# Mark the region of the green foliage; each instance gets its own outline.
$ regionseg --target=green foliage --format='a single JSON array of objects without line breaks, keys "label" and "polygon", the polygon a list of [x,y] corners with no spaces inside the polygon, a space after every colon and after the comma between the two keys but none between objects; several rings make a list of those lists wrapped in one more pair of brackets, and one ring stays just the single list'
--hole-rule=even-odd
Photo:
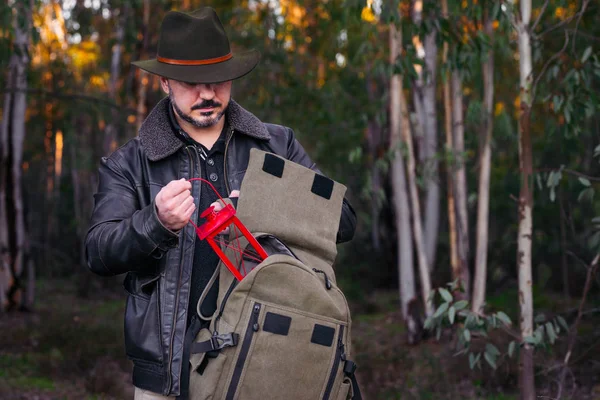
[{"label": "green foliage", "polygon": [[[562,331],[568,332],[568,326],[564,318],[558,315],[548,321],[544,314],[539,314],[535,319],[536,328],[533,335],[524,337],[520,340],[511,340],[505,351],[501,351],[492,343],[490,336],[492,332],[518,337],[518,333],[512,330],[512,320],[504,311],[498,311],[486,314],[471,311],[469,302],[465,300],[456,300],[451,292],[462,293],[456,281],[447,284],[447,288],[441,287],[432,292],[432,298],[436,299],[436,293],[441,301],[433,313],[424,323],[424,328],[434,332],[439,341],[443,329],[450,328],[456,331],[456,355],[468,354],[469,367],[473,369],[477,367],[482,369],[482,359],[493,369],[497,369],[499,360],[506,355],[510,359],[516,354],[521,346],[526,343],[532,345],[536,348],[548,348],[555,343]],[[482,343],[483,349],[473,350],[475,341]]]},{"label": "green foliage", "polygon": [[572,65],[567,64],[559,57],[557,62],[549,68],[545,78],[548,84],[544,88],[548,91],[543,102],[552,102],[553,112],[560,116],[564,123],[562,130],[565,135],[579,135],[586,121],[595,115],[600,109],[600,99],[595,88],[594,82],[600,78],[600,61],[599,54],[593,54],[592,46],[587,46],[579,60],[574,60]]}]

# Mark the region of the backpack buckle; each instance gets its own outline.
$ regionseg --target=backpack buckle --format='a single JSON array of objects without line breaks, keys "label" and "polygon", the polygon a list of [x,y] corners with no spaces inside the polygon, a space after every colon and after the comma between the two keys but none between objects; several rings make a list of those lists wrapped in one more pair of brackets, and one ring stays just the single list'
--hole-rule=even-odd
[{"label": "backpack buckle", "polygon": [[211,344],[212,350],[220,350],[226,347],[232,347],[237,345],[239,336],[237,333],[228,333],[226,334],[213,335],[210,340]]},{"label": "backpack buckle", "polygon": [[353,361],[347,360],[346,360],[344,364],[344,370],[345,375],[350,377],[353,376],[357,368],[357,366]]}]

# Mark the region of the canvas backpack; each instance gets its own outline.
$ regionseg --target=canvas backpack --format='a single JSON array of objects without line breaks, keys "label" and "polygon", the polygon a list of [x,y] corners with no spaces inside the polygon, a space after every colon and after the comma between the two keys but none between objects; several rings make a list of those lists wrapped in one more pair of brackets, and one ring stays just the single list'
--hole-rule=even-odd
[{"label": "canvas backpack", "polygon": [[[332,265],[337,254],[336,241],[345,187],[309,169],[270,153],[253,148],[236,209],[237,216],[270,256],[258,264],[252,257],[244,259],[245,277],[239,282],[221,262],[200,300],[198,310],[213,281],[219,278],[219,291],[216,310],[207,329],[199,329],[199,319],[195,318],[188,330],[183,358],[189,357],[189,368],[182,376],[189,375],[189,393],[182,387],[182,396],[192,400],[335,399],[361,399],[354,372],[357,366],[351,360],[351,316],[345,296],[338,287]],[[231,231],[228,242],[250,250],[243,235]],[[241,257],[230,247],[225,253],[232,260],[239,258],[238,268],[242,268]]]}]

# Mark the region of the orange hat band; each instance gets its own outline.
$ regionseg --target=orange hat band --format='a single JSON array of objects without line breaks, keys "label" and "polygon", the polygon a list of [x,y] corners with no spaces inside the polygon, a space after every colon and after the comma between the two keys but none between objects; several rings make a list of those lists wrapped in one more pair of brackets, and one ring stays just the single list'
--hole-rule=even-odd
[{"label": "orange hat band", "polygon": [[157,59],[159,62],[168,64],[177,65],[186,65],[190,66],[199,65],[207,65],[214,64],[229,60],[233,57],[232,52],[224,56],[214,58],[201,60],[181,60],[166,58],[158,56]]}]

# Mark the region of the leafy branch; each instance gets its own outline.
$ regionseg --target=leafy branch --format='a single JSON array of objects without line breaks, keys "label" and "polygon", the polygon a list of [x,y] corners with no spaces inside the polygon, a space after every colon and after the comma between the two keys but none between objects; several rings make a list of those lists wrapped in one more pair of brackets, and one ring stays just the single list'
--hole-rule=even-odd
[{"label": "leafy branch", "polygon": [[[437,340],[440,340],[442,329],[457,326],[457,351],[455,355],[468,354],[470,369],[482,367],[481,362],[482,358],[492,369],[497,369],[497,362],[500,357],[507,356],[511,359],[519,350],[526,343],[538,348],[544,348],[555,343],[562,331],[568,331],[568,326],[564,318],[558,315],[551,319],[547,319],[543,313],[535,317],[536,328],[531,336],[522,337],[511,328],[512,322],[509,316],[504,311],[499,311],[485,315],[481,313],[471,311],[469,302],[465,300],[456,300],[452,293],[459,290],[457,280],[447,284],[448,288],[442,287],[432,292],[432,297],[439,295],[440,303],[436,310],[424,323],[424,328],[431,331],[435,331]],[[505,352],[498,349],[489,338],[491,332],[498,330],[514,339],[509,343]],[[474,351],[471,347],[476,337],[486,342],[483,351]]]}]

